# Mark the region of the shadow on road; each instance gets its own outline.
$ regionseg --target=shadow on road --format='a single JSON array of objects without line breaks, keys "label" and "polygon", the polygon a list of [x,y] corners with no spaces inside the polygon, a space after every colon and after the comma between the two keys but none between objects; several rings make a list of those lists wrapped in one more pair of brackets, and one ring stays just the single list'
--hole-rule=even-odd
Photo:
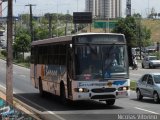
[{"label": "shadow on road", "polygon": [[120,107],[115,105],[111,106],[107,106],[105,103],[96,101],[83,101],[69,102],[69,104],[65,105],[64,105],[60,102],[59,97],[55,96],[52,95],[47,93],[43,98],[37,93],[27,93],[25,94],[14,94],[14,97],[18,99],[24,103],[38,110],[43,112],[47,110],[48,111],[62,111],[79,110],[101,110],[106,109],[104,110],[117,109],[123,109],[123,107]]},{"label": "shadow on road", "polygon": [[136,98],[130,99],[131,100],[143,103],[152,104],[157,104],[159,103],[155,103],[152,98],[149,98],[145,97],[141,100],[137,100]]}]

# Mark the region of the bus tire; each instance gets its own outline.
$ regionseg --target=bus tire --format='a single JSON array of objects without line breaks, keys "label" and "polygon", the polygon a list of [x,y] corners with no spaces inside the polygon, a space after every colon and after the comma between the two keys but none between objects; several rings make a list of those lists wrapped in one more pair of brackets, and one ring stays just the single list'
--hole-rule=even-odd
[{"label": "bus tire", "polygon": [[62,104],[66,105],[67,103],[66,95],[65,92],[65,88],[63,83],[61,83],[60,86],[60,100]]},{"label": "bus tire", "polygon": [[114,105],[115,101],[115,99],[108,99],[107,101],[106,99],[106,104],[110,106],[113,105]]},{"label": "bus tire", "polygon": [[44,97],[45,96],[45,92],[43,90],[42,81],[40,76],[39,79],[39,92],[41,97]]}]

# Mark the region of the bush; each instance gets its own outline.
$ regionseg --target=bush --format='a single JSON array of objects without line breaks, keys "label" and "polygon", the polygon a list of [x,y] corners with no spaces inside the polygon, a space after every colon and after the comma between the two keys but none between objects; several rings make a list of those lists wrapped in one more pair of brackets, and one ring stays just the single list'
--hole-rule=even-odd
[{"label": "bush", "polygon": [[135,90],[136,88],[136,81],[132,80],[130,82],[130,88],[131,90]]},{"label": "bush", "polygon": [[151,55],[157,56],[158,59],[160,59],[160,52],[156,52],[151,54]]},{"label": "bush", "polygon": [[32,57],[28,56],[25,58],[25,62],[29,63],[30,62],[30,58]]},{"label": "bush", "polygon": [[6,57],[7,55],[7,51],[6,50],[2,50],[1,53],[2,55]]}]

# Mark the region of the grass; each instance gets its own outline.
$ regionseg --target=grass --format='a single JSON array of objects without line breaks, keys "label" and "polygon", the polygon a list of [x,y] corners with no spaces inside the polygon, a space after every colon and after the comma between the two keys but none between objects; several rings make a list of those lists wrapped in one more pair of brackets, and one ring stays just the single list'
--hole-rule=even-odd
[{"label": "grass", "polygon": [[5,59],[7,58],[1,54],[1,49],[0,51],[0,59],[6,60]]},{"label": "grass", "polygon": [[[30,63],[28,62],[24,62],[17,60],[13,60],[13,63],[20,66],[28,68],[30,67]],[[6,57],[5,56],[1,54],[1,49],[0,52],[0,59],[6,60]]]},{"label": "grass", "polygon": [[18,62],[15,60],[14,59],[14,63],[17,65],[28,68],[30,67],[30,63],[24,62]]},{"label": "grass", "polygon": [[135,91],[136,87],[136,81],[132,80],[130,82],[130,89]]},{"label": "grass", "polygon": [[151,39],[153,42],[157,42],[160,41],[160,19],[144,19],[143,21],[142,19],[142,24],[151,30]]}]

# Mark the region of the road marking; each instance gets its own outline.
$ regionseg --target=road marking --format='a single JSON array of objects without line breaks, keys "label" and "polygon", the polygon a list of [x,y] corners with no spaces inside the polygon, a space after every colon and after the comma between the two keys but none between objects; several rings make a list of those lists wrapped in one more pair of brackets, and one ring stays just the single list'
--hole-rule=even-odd
[{"label": "road marking", "polygon": [[[6,90],[6,86],[5,88],[4,86],[0,84],[0,87],[4,89],[5,90]],[[13,94],[17,93],[13,91]],[[18,95],[17,94],[17,96],[18,96]],[[20,97],[21,97],[21,96],[20,95]]]},{"label": "road marking", "polygon": [[0,84],[0,87],[4,89],[7,89],[5,87]]},{"label": "road marking", "polygon": [[[29,102],[38,107],[44,110],[58,118],[60,120],[67,120],[63,118],[55,113],[51,111],[49,111],[41,106],[35,103],[34,103],[31,101],[19,95],[16,96],[20,97],[28,102]],[[6,90],[6,88],[0,84],[0,87]],[[15,94],[14,90],[13,93]]]},{"label": "road marking", "polygon": [[38,107],[44,110],[53,115],[59,119],[62,120],[66,120],[55,113],[51,111],[49,111],[41,106],[35,103],[34,103],[31,101],[19,95],[16,96],[18,96],[29,102]]},{"label": "road marking", "polygon": [[143,75],[137,74],[129,73],[132,75],[138,76],[142,76]]},{"label": "road marking", "polygon": [[61,117],[55,113],[51,111],[49,111],[47,112],[55,116],[59,119],[62,120],[67,120]]},{"label": "road marking", "polygon": [[148,112],[154,114],[160,114],[158,113],[148,110],[137,107],[133,107],[136,109],[137,109]]}]

